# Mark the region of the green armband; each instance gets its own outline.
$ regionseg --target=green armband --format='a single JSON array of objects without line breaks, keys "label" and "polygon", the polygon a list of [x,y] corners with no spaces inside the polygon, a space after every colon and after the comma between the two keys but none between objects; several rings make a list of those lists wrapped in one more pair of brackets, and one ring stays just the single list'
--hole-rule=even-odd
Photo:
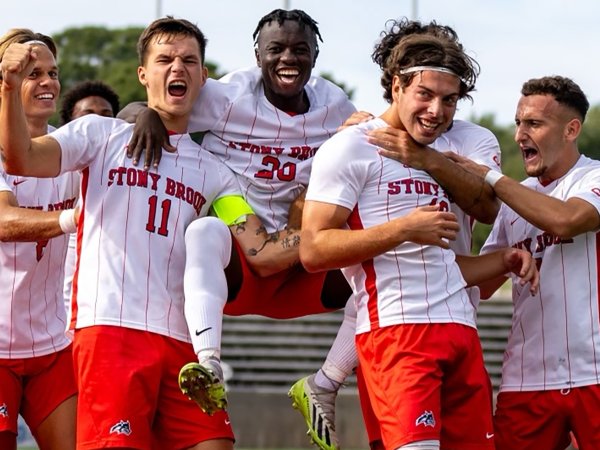
[{"label": "green armband", "polygon": [[242,196],[236,195],[232,195],[219,198],[212,203],[212,208],[216,216],[222,220],[227,226],[235,225],[243,222],[246,220],[246,216],[254,213],[252,209]]}]

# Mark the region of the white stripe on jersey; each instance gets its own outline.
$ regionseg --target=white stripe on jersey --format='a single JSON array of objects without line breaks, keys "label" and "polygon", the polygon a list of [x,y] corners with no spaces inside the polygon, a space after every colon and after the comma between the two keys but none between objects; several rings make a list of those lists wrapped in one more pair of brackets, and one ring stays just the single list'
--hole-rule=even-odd
[{"label": "white stripe on jersey", "polygon": [[[68,346],[70,342],[65,334],[67,322],[62,292],[64,263],[67,246],[68,236],[62,235],[52,239],[36,242],[0,242],[0,309],[0,358],[27,358],[54,353]],[[62,175],[56,178],[44,179],[7,175],[0,168],[0,191],[12,191],[21,207],[49,211],[73,208],[77,200],[79,192],[79,175],[75,173]]]},{"label": "white stripe on jersey", "polygon": [[260,70],[255,67],[234,72],[219,81],[209,80],[202,90],[190,121],[189,131],[213,131],[204,136],[202,144],[206,149],[217,155],[236,173],[244,196],[270,233],[286,226],[289,204],[295,199],[308,183],[313,156],[317,150],[355,110],[345,93],[337,86],[322,78],[312,77],[305,88],[310,104],[310,109],[306,114],[290,115],[274,107],[265,97]]},{"label": "white stripe on jersey", "polygon": [[[539,230],[524,220],[506,205],[502,205],[500,213],[491,234],[482,249],[482,253],[503,247],[513,246],[529,250],[540,264],[540,289],[537,295],[531,296],[527,286],[523,287],[513,278],[513,291],[514,311],[511,331],[504,357],[501,391],[522,391],[545,390],[569,388],[600,383],[600,330],[598,268],[600,244],[597,232],[589,232],[564,240]],[[544,187],[534,178],[527,179],[522,184],[540,192],[562,200],[577,197],[587,201],[600,211],[600,162],[581,156],[578,162],[565,176]]]},{"label": "white stripe on jersey", "polygon": [[189,135],[173,135],[170,142],[178,148],[177,153],[163,153],[159,170],[146,172],[133,166],[125,151],[132,134],[132,126],[122,121],[90,115],[68,124],[50,135],[59,142],[62,150],[62,171],[83,170],[82,193],[83,207],[79,254],[73,286],[75,328],[97,325],[112,325],[149,331],[190,342],[183,311],[183,276],[185,260],[184,231],[191,221],[206,215],[212,202],[222,196],[241,193],[233,173],[214,156],[191,141]]},{"label": "white stripe on jersey", "polygon": [[[465,282],[455,261],[454,252],[433,246],[424,246],[407,242],[369,261],[342,270],[353,288],[357,300],[357,333],[362,333],[379,327],[408,323],[459,323],[474,327],[474,309],[464,288]],[[442,187],[425,172],[408,168],[390,159],[382,158],[377,152],[377,148],[367,142],[366,131],[387,125],[379,119],[347,129],[332,138],[322,146],[316,157],[306,199],[339,205],[352,210],[348,223],[351,229],[368,228],[407,214],[416,207],[433,204],[448,205],[448,200]]]}]

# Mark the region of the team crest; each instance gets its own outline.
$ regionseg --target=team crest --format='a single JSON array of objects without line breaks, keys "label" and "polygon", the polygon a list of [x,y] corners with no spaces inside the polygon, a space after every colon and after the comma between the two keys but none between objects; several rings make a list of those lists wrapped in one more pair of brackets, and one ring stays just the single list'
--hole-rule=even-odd
[{"label": "team crest", "polygon": [[120,420],[117,424],[113,425],[110,429],[110,434],[116,433],[117,434],[123,434],[128,436],[130,435],[132,431],[131,432],[130,422],[128,421]]},{"label": "team crest", "polygon": [[432,411],[424,411],[416,420],[415,424],[416,426],[421,425],[433,427],[435,427],[435,419]]},{"label": "team crest", "polygon": [[6,404],[4,402],[1,406],[0,404],[0,416],[4,417],[8,417],[8,409]]}]

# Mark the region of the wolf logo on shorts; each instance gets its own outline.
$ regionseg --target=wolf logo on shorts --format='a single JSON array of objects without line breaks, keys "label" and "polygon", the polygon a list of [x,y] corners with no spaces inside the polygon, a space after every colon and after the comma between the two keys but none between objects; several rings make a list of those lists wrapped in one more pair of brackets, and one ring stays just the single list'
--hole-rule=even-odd
[{"label": "wolf logo on shorts", "polygon": [[115,433],[117,434],[121,434],[130,435],[132,433],[129,421],[120,420],[119,422],[111,427],[109,433],[111,434]]},{"label": "wolf logo on shorts", "polygon": [[426,426],[435,427],[435,419],[432,411],[425,411],[416,419],[415,426],[422,425]]},{"label": "wolf logo on shorts", "polygon": [[1,406],[0,404],[0,416],[4,417],[8,417],[8,409],[6,404],[4,402]]}]

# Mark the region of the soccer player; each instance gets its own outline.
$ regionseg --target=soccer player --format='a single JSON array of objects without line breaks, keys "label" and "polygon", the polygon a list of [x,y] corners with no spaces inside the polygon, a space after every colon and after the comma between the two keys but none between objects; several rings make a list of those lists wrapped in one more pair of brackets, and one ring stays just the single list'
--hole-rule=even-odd
[{"label": "soccer player", "polygon": [[[600,327],[598,271],[598,230],[600,226],[600,163],[579,153],[577,143],[589,104],[580,87],[570,79],[558,75],[529,80],[523,84],[515,116],[515,139],[521,149],[525,170],[529,178],[520,183],[498,173],[454,157],[486,179],[504,203],[492,231],[481,252],[486,253],[505,246],[522,248],[533,254],[540,271],[540,290],[535,296],[513,283],[514,312],[511,331],[504,356],[501,384],[494,421],[497,449],[547,450],[568,447],[570,431],[574,434],[580,450],[600,449],[600,422],[595,414],[600,404]],[[482,291],[485,299],[506,279],[502,277]]]},{"label": "soccer player", "polygon": [[[249,264],[259,272],[273,270],[271,252],[282,252],[276,237],[267,236],[258,220],[241,197],[236,179],[227,167],[192,141],[185,133],[191,108],[207,76],[207,71],[203,64],[206,41],[200,30],[188,21],[168,17],[154,21],[144,30],[138,42],[139,63],[138,78],[147,91],[149,105],[158,111],[165,125],[172,132],[171,141],[177,152],[165,156],[160,172],[137,170],[126,156],[126,147],[132,135],[132,126],[120,120],[90,115],[65,125],[47,136],[32,139],[27,129],[19,90],[24,78],[40,56],[39,44],[13,44],[7,49],[2,62],[2,103],[0,109],[0,145],[6,170],[23,175],[48,177],[75,170],[83,171],[82,192],[83,206],[78,225],[78,257],[73,293],[75,370],[80,393],[77,421],[77,448],[99,448],[232,449],[233,434],[226,411],[217,411],[210,417],[181,395],[176,382],[179,367],[194,356],[183,314],[183,272],[186,233],[193,228],[205,229],[216,223],[230,233],[224,222],[229,224]],[[297,257],[297,249],[292,249],[289,259],[276,257],[290,265]],[[224,220],[205,216],[211,206]],[[207,235],[204,240],[212,242],[219,236]]]},{"label": "soccer player", "polygon": [[[199,97],[190,121],[189,131],[202,131],[202,145],[217,156],[235,172],[245,197],[270,233],[288,225],[288,211],[293,201],[304,189],[308,180],[313,156],[316,151],[355,110],[345,94],[340,88],[322,78],[310,76],[318,54],[319,30],[315,21],[301,10],[286,11],[278,9],[261,18],[254,33],[257,67],[233,72],[220,81],[208,80]],[[186,277],[186,314],[195,348],[203,365],[210,361],[212,370],[219,373],[218,362],[220,356],[222,315],[260,314],[276,318],[289,318],[338,309],[346,303],[350,290],[338,270],[329,274],[308,274],[299,267],[293,267],[289,271],[267,278],[259,278],[244,268],[243,278],[236,281],[229,280],[229,299],[226,304],[209,300],[208,296],[198,295],[207,289],[200,275]],[[190,237],[187,256],[189,271],[195,264],[202,265],[207,259],[201,243],[193,243]],[[196,384],[195,375],[200,368],[197,363],[186,366],[181,377],[183,390],[189,394]],[[130,145],[131,154],[145,146],[135,138]],[[297,247],[298,243],[289,240],[281,241]],[[148,158],[143,164],[150,167]]]},{"label": "soccer player", "polygon": [[485,260],[457,256],[444,245],[441,250],[419,234],[428,228],[412,226],[413,217],[425,207],[449,210],[449,200],[444,188],[425,171],[411,168],[382,157],[368,140],[367,131],[378,128],[393,127],[402,131],[413,147],[429,145],[449,128],[459,99],[466,97],[473,86],[477,73],[474,63],[455,41],[429,35],[409,35],[400,40],[387,60],[382,82],[388,93],[391,105],[381,117],[341,132],[324,144],[316,156],[306,198],[300,255],[303,263],[310,271],[329,270],[341,266],[354,289],[357,308],[357,347],[361,366],[375,412],[380,423],[385,448],[420,449],[430,450],[448,447],[479,449],[494,448],[491,414],[491,390],[474,321],[475,310],[464,287],[513,269],[523,277],[522,282],[532,280],[531,289],[535,290],[537,277],[534,265],[526,252],[510,248],[487,256]]},{"label": "soccer player", "polygon": [[[443,186],[453,200],[449,202],[451,211],[456,215],[460,228],[455,240],[449,242],[450,248],[460,255],[470,255],[472,227],[475,218],[483,223],[492,223],[500,206],[491,188],[477,178],[458,167],[439,152],[452,151],[496,170],[500,170],[500,149],[496,138],[489,130],[467,121],[453,120],[449,129],[425,149],[421,148],[411,152],[412,146],[407,147],[404,136],[393,127],[378,128],[369,132],[370,141],[381,148],[380,154],[397,159],[409,165],[419,165]],[[356,367],[358,362],[354,341],[356,322],[356,310],[352,301],[345,306],[343,322],[325,362],[319,371],[296,382],[289,391],[293,404],[303,415],[313,440],[324,450],[335,449],[337,445],[328,444],[327,440],[337,444],[335,429],[335,400],[340,386]],[[427,23],[403,19],[389,21],[380,41],[375,47],[372,56],[384,74],[387,60],[400,39],[411,34],[428,34],[451,40],[460,45],[456,32],[450,27],[431,22]],[[375,447],[380,439],[379,427],[371,412],[359,370],[357,374],[362,407],[370,443]],[[469,289],[472,304],[476,307],[479,301],[478,289],[474,287]],[[391,101],[389,91],[384,91],[384,98]]]},{"label": "soccer player", "polygon": [[[0,289],[1,302],[0,311],[0,449],[16,449],[17,421],[21,413],[41,449],[75,449],[75,418],[77,389],[73,373],[71,340],[65,335],[67,320],[62,298],[63,268],[69,232],[74,231],[74,206],[78,196],[79,178],[76,174],[66,174],[50,179],[8,175],[0,165]],[[48,36],[25,29],[13,29],[0,38],[0,62],[4,59],[6,49],[13,43],[35,42],[38,49],[38,58],[25,74],[23,84],[14,90],[22,98],[25,121],[24,125],[32,136],[42,136],[54,129],[47,122],[55,111],[60,89],[56,59],[57,50],[54,41]]]}]

